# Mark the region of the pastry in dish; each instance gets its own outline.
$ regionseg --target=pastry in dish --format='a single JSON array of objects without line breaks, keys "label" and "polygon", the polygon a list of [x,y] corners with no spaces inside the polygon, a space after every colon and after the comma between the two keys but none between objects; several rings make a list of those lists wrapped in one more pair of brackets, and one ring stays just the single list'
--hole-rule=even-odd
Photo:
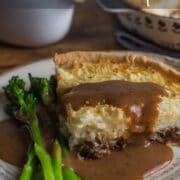
[{"label": "pastry in dish", "polygon": [[143,8],[157,8],[155,9],[162,8],[162,9],[165,8],[163,9],[167,8],[171,9],[174,8],[178,8],[180,4],[179,0],[123,0],[124,2],[128,2],[127,3],[136,7]]},{"label": "pastry in dish", "polygon": [[158,8],[160,9],[145,8],[144,7],[143,11],[157,15],[162,16],[176,18],[180,18],[180,9],[164,9],[160,8],[162,9]]},{"label": "pastry in dish", "polygon": [[175,140],[179,139],[180,119],[180,73],[166,65],[139,55],[115,55],[110,53],[96,52],[73,52],[69,53],[56,55],[54,59],[56,65],[57,89],[59,104],[58,112],[61,130],[68,139],[69,143],[71,149],[87,157],[94,158],[98,158],[110,152],[112,149],[126,144],[133,135],[141,133],[150,135],[154,140],[165,141],[168,139]]},{"label": "pastry in dish", "polygon": [[122,0],[126,3],[127,3],[132,6],[141,9],[143,11],[157,15],[168,17],[180,18],[180,1],[178,0]]}]

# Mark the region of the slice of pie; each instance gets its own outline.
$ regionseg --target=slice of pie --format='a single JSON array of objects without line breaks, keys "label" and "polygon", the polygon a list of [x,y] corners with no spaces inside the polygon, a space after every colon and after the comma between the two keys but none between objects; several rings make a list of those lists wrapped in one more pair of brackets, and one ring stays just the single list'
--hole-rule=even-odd
[{"label": "slice of pie", "polygon": [[117,55],[109,53],[97,52],[70,52],[70,53],[55,55],[54,61],[56,65],[57,88],[58,100],[59,104],[57,109],[59,118],[61,132],[68,138],[70,148],[81,155],[91,158],[98,158],[110,152],[114,148],[121,146],[127,143],[132,136],[139,133],[148,134],[149,138],[160,141],[173,140],[180,140],[180,73],[166,65],[156,61],[151,60],[146,57],[139,55]]}]

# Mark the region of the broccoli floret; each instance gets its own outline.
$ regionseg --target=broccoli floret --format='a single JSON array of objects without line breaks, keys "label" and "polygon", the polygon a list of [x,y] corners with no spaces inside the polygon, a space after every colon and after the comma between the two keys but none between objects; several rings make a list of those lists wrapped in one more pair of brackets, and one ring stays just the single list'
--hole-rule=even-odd
[{"label": "broccoli floret", "polygon": [[56,84],[55,77],[53,76],[50,77],[50,79],[37,77],[33,77],[30,73],[29,75],[30,85],[30,92],[32,92],[37,98],[39,102],[45,105],[49,105],[53,103],[55,100],[55,88]]},{"label": "broccoli floret", "polygon": [[36,112],[36,104],[37,100],[36,99],[32,94],[28,94],[26,90],[25,89],[25,83],[23,80],[16,76],[14,76],[9,82],[9,83],[4,89],[5,94],[8,99],[10,103],[6,106],[6,112],[11,116],[21,121],[28,123],[30,123],[32,116],[35,116]]},{"label": "broccoli floret", "polygon": [[68,168],[62,168],[61,155],[61,150],[60,145],[56,140],[53,147],[53,154],[52,158],[47,152],[45,148],[41,134],[39,125],[39,121],[36,112],[36,107],[38,103],[42,103],[46,106],[50,106],[51,104],[55,102],[56,96],[55,90],[56,88],[56,84],[55,77],[51,76],[49,80],[45,78],[33,77],[29,73],[30,85],[30,91],[25,90],[25,82],[17,76],[12,77],[8,84],[4,89],[5,94],[9,101],[9,103],[6,107],[6,112],[18,120],[28,125],[34,144],[28,153],[28,160],[23,169],[20,179],[23,180],[28,180],[32,177],[37,161],[37,157],[40,162],[43,174],[45,180],[66,179],[79,179],[75,172]]},{"label": "broccoli floret", "polygon": [[[9,103],[7,107],[7,111],[11,112],[10,114],[14,116],[14,117],[22,122],[25,122],[29,127],[30,133],[34,142],[41,151],[44,154],[39,154],[35,148],[35,152],[37,156],[40,161],[43,171],[44,179],[47,180],[54,180],[54,173],[52,167],[51,159],[49,155],[46,151],[41,135],[38,118],[36,114],[36,109],[37,101],[34,95],[25,90],[25,84],[23,80],[16,76],[14,76],[9,82],[9,83],[5,88],[4,86],[4,91],[9,101]],[[49,169],[48,170],[48,171],[45,170]]]},{"label": "broccoli floret", "polygon": [[18,97],[20,96],[24,96],[25,90],[25,82],[17,76],[13,76],[9,81],[9,83],[5,88],[4,86],[4,91],[6,96],[11,103],[17,106],[18,105],[19,105],[18,101]]}]

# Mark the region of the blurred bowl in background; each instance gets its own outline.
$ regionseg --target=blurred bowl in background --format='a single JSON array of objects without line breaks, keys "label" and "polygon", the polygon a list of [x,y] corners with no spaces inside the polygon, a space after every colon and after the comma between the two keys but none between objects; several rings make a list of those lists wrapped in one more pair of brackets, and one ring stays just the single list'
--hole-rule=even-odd
[{"label": "blurred bowl in background", "polygon": [[20,8],[16,9],[15,8],[11,9],[0,9],[0,41],[10,43],[16,45],[30,47],[38,47],[47,45],[58,41],[64,38],[66,34],[67,34],[69,30],[71,25],[74,12],[74,7],[73,2],[69,7],[56,9],[54,8],[50,9],[46,8],[38,9],[39,8],[29,9],[30,8],[24,9]]}]

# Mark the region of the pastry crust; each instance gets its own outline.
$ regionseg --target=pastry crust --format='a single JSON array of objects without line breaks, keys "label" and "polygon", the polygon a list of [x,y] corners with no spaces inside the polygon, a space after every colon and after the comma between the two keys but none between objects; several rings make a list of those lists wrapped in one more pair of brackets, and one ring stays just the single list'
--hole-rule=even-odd
[{"label": "pastry crust", "polygon": [[[93,64],[97,64],[91,68],[98,68],[98,63],[101,67],[102,65],[106,65],[110,68],[115,68],[111,71],[118,71],[122,69],[123,68],[127,68],[125,69],[131,68],[130,70],[135,71],[133,72],[128,72],[131,73],[140,73],[144,71],[145,71],[149,72],[149,76],[153,76],[154,73],[157,72],[160,74],[169,88],[177,93],[180,93],[180,72],[165,64],[159,61],[156,61],[145,56],[135,54],[133,55],[128,55],[130,54],[125,55],[121,55],[113,53],[99,52],[86,52],[78,51],[76,52],[71,52],[63,54],[56,54],[54,58],[54,61],[56,65],[56,69],[58,72],[58,68],[64,69],[68,71],[68,69],[69,69],[73,70],[69,73],[73,73],[74,77],[78,76],[78,69],[84,69],[84,71],[91,71],[88,66],[89,63]],[[62,80],[61,79],[61,74],[59,77],[57,74],[58,81]],[[118,64],[118,67],[113,67],[113,64]],[[161,82],[162,81],[157,79],[155,83]],[[59,87],[61,92],[62,88],[66,88],[62,86],[63,87]],[[146,74],[142,74],[143,77]],[[131,81],[131,78],[127,80]],[[99,67],[99,69],[98,70],[103,68]],[[86,76],[84,75],[82,74],[82,76]],[[160,83],[160,85],[164,85],[162,84]]]},{"label": "pastry crust", "polygon": [[87,62],[89,61],[95,63],[97,63],[103,60],[105,64],[106,62],[106,61],[114,63],[118,62],[121,63],[121,62],[131,64],[138,65],[146,67],[149,66],[165,73],[168,75],[172,76],[173,78],[177,78],[179,81],[180,83],[180,72],[169,66],[159,61],[156,61],[145,56],[139,55],[133,54],[135,55],[121,55],[113,53],[108,52],[104,52],[88,51],[87,52],[83,51],[74,51],[76,52],[71,52],[60,54],[55,54],[54,59],[55,64],[59,66],[66,65],[66,67],[78,64],[83,62]]}]

